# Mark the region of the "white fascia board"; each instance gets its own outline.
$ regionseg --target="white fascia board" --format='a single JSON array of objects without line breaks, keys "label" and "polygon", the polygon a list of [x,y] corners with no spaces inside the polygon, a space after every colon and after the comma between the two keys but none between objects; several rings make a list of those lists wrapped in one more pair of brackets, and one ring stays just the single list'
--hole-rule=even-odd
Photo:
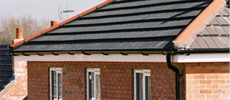
[{"label": "white fascia board", "polygon": [[72,55],[66,54],[61,54],[57,56],[51,55],[37,56],[39,55],[23,56],[15,56],[14,59],[18,61],[90,61],[113,62],[166,62],[166,58],[165,55],[159,54],[154,54],[146,56],[139,54],[131,54],[127,55],[115,54],[106,55],[98,54],[93,54],[89,55],[79,54]]},{"label": "white fascia board", "polygon": [[[16,61],[86,61],[105,62],[166,62],[166,55],[158,54],[151,54],[147,56],[146,56],[139,54],[131,54],[127,55],[115,54],[106,55],[98,54],[93,54],[89,55],[79,54],[72,55],[66,54],[61,54],[57,56],[51,55],[37,56],[39,55],[23,56],[15,56],[14,59]],[[230,57],[229,53],[209,53],[205,54],[204,53],[200,54],[196,54],[184,55],[180,55],[180,54],[172,56],[172,62],[184,63],[199,62],[230,62]]]},{"label": "white fascia board", "polygon": [[173,56],[172,60],[173,58],[173,62],[183,63],[198,62],[230,62],[230,54],[228,53],[199,53],[201,54],[196,53],[198,54],[183,55],[178,55],[180,54]]}]

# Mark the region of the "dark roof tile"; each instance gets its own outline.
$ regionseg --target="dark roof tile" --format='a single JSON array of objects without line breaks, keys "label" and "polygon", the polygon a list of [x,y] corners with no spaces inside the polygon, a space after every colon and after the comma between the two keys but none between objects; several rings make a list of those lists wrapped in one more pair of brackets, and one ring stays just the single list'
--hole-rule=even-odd
[{"label": "dark roof tile", "polygon": [[115,51],[124,50],[129,51],[135,50],[139,51],[144,50],[158,50],[169,49],[173,48],[172,42],[187,25],[205,8],[211,3],[207,0],[151,0],[147,1],[139,0],[140,1],[134,0],[117,1],[117,0],[84,16],[78,18],[53,30],[27,42],[20,46],[13,48],[13,52],[37,52],[50,51],[48,52],[57,51],[86,51],[88,50],[93,51],[106,50]]},{"label": "dark roof tile", "polygon": [[[162,5],[154,6],[155,5],[144,7],[146,6],[133,8],[128,8],[128,7],[124,9],[112,10],[104,10],[106,11],[102,10],[103,11],[98,10],[98,11],[91,14],[89,14],[85,16],[82,17],[84,18],[101,17],[112,16],[117,16],[121,15],[119,16],[130,15],[141,14],[150,13],[159,12],[163,12],[176,11],[174,10],[181,11],[186,9],[190,9],[191,11],[191,8],[197,9],[206,7],[208,4],[207,2],[201,1],[195,1],[197,2],[180,3],[166,5]],[[150,2],[153,2],[153,0],[150,0]],[[138,1],[141,2],[145,2],[143,1]],[[136,2],[131,2],[134,3]],[[188,12],[183,12],[186,13]],[[138,3],[137,1],[136,3]]]},{"label": "dark roof tile", "polygon": [[[134,22],[118,24],[106,25],[108,24],[100,25],[96,25],[96,24],[92,26],[82,26],[70,27],[72,26],[67,27],[59,28],[53,31],[49,32],[49,34],[52,33],[73,33],[90,32],[96,32],[111,31],[128,30],[149,29],[163,28],[179,26],[185,26],[193,19],[181,19],[177,20],[169,20],[165,21],[165,20],[156,21],[140,22],[136,23]],[[176,26],[175,24],[176,22]]]},{"label": "dark roof tile", "polygon": [[[31,43],[27,45],[25,45],[15,50],[16,51],[26,51],[24,50],[31,51],[51,51],[49,50],[56,51],[70,50],[83,51],[93,51],[104,50],[102,51],[111,50],[137,50],[141,49],[142,50],[146,50],[161,49],[165,47],[169,42],[173,40],[173,37],[169,37],[167,38],[160,38],[144,39],[126,40],[110,40],[92,41],[82,41],[80,42],[76,41],[57,43],[59,42],[54,42],[47,44]],[[167,47],[166,49],[168,49]]]},{"label": "dark roof tile", "polygon": [[[108,23],[112,24],[119,23],[132,22],[136,22],[151,21],[166,20],[166,22],[169,18],[173,19],[177,18],[180,19],[178,18],[191,17],[195,17],[195,15],[199,14],[201,10],[193,10],[195,11],[190,11],[186,14],[181,14],[185,12],[183,11],[167,12],[164,13],[164,15],[163,17],[161,12],[155,13],[146,14],[134,15],[123,16],[113,17],[102,18],[98,17],[100,18],[86,19],[82,18],[81,20],[76,20],[65,25],[65,26],[74,25],[72,26],[88,25],[92,25],[97,24],[95,25],[104,24],[108,24]],[[175,16],[176,15],[178,16]]]},{"label": "dark roof tile", "polygon": [[60,34],[56,34],[44,35],[43,37],[32,40],[30,41],[33,42],[37,42],[42,41],[40,42],[49,41],[65,41],[82,40],[91,40],[112,39],[122,39],[129,38],[127,39],[144,38],[150,38],[166,36],[175,36],[179,31],[180,33],[181,29],[169,29],[167,30],[155,30],[137,31],[131,31],[113,32],[98,33],[94,33],[80,34],[82,33],[76,34],[68,34],[64,35]]}]

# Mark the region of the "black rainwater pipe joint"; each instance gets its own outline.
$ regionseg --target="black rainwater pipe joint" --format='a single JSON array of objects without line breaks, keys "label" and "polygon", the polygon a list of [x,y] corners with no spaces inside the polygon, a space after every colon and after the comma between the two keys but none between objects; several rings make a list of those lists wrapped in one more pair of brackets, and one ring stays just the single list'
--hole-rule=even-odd
[{"label": "black rainwater pipe joint", "polygon": [[176,100],[180,100],[180,80],[179,82],[180,76],[179,69],[172,65],[171,62],[171,55],[168,53],[166,57],[167,65],[167,67],[175,72],[175,76],[176,80],[175,78],[176,92]]}]

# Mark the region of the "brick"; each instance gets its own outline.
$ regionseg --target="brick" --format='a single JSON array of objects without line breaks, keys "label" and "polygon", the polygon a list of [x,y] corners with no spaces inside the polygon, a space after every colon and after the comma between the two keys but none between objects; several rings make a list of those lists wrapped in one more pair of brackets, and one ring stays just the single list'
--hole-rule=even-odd
[{"label": "brick", "polygon": [[193,66],[193,70],[205,70],[206,68],[206,66]]},{"label": "brick", "polygon": [[193,85],[193,89],[204,89],[205,87],[205,85]]},{"label": "brick", "polygon": [[207,74],[206,79],[219,79],[219,75],[215,74],[213,75],[208,75]]},{"label": "brick", "polygon": [[219,79],[223,79],[230,80],[230,74],[221,74],[220,76],[219,74]]},{"label": "brick", "polygon": [[186,93],[189,94],[198,94],[200,92],[197,90],[186,90]]},{"label": "brick", "polygon": [[194,74],[193,79],[205,79],[205,75],[195,75]]},{"label": "brick", "polygon": [[195,70],[187,71],[186,69],[186,74],[196,74],[200,72],[198,71],[193,71]]},{"label": "brick", "polygon": [[193,89],[193,85],[190,85],[186,84],[186,90],[192,90]]},{"label": "brick", "polygon": [[215,94],[216,93],[225,93],[225,90],[221,89],[216,89],[218,90],[213,90],[211,91]]},{"label": "brick", "polygon": [[228,89],[230,89],[230,84],[227,84],[223,85],[219,85],[219,88]]},{"label": "brick", "polygon": [[200,82],[197,80],[188,80],[187,79],[186,84],[198,84]]},{"label": "brick", "polygon": [[229,73],[225,70],[213,70],[213,73]]},{"label": "brick", "polygon": [[202,84],[211,84],[212,81],[210,80],[199,80],[199,83]]},{"label": "brick", "polygon": [[219,66],[207,66],[206,69],[209,70],[214,70],[219,69]]},{"label": "brick", "polygon": [[225,80],[212,80],[212,83],[215,84],[225,84]]},{"label": "brick", "polygon": [[209,62],[201,62],[203,63],[199,63],[199,65],[211,65],[213,63]]},{"label": "brick", "polygon": [[208,100],[209,99],[213,98],[217,98],[220,97],[216,94],[209,94],[211,95],[207,95]]},{"label": "brick", "polygon": [[193,98],[205,98],[205,95],[193,95]]},{"label": "brick", "polygon": [[193,76],[191,75],[186,75],[186,80],[192,80],[193,78]]},{"label": "brick", "polygon": [[214,71],[210,70],[201,70],[198,72],[202,74],[203,73],[212,73]]},{"label": "brick", "polygon": [[192,66],[185,66],[185,70],[192,70]]},{"label": "brick", "polygon": [[200,93],[211,93],[213,91],[209,90],[200,90]]},{"label": "brick", "polygon": [[224,62],[213,62],[212,65],[226,65],[226,63]]},{"label": "brick", "polygon": [[230,70],[230,66],[228,65],[226,66],[220,66],[220,69],[223,70]]},{"label": "brick", "polygon": [[[222,95],[218,98],[229,98],[229,94],[220,94]],[[220,100],[230,100],[228,99],[217,99]]]},{"label": "brick", "polygon": [[206,85],[206,88],[209,89],[218,89],[218,85]]},{"label": "brick", "polygon": [[193,100],[188,98],[192,98],[193,95],[189,94],[186,94],[186,100]]},{"label": "brick", "polygon": [[199,65],[199,63],[184,63],[184,65]]},{"label": "brick", "polygon": [[229,66],[230,66],[230,62],[226,62],[226,65]]}]

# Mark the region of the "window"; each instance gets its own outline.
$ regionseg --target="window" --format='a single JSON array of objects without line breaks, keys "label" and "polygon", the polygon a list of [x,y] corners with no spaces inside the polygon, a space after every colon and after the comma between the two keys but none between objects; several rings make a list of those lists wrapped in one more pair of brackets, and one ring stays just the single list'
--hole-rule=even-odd
[{"label": "window", "polygon": [[100,69],[87,69],[87,100],[100,100],[101,95],[100,92]]},{"label": "window", "polygon": [[134,75],[134,90],[135,100],[150,100],[150,70],[135,70]]},{"label": "window", "polygon": [[62,100],[62,68],[50,68],[50,100]]}]

